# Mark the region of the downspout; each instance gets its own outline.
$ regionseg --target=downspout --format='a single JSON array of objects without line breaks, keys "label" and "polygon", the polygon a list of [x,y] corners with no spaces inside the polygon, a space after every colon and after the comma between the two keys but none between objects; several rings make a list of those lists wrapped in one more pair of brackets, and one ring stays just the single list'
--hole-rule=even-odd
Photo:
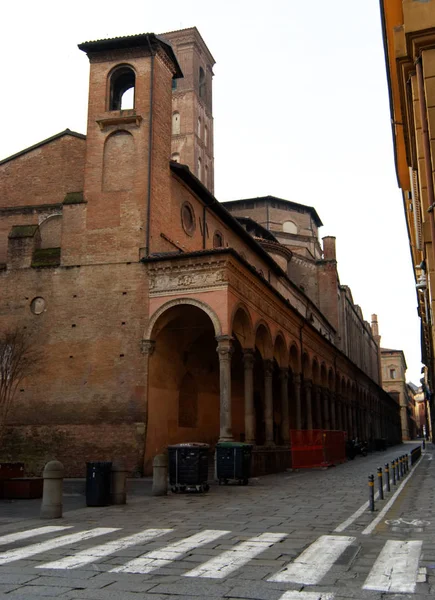
[{"label": "downspout", "polygon": [[149,121],[148,160],[148,174],[147,197],[146,233],[145,258],[149,257],[150,251],[150,229],[151,207],[151,184],[152,162],[153,123],[153,102],[154,80],[154,60],[155,54],[153,50],[148,35],[147,40],[150,52],[151,58],[150,83],[150,100]]},{"label": "downspout", "polygon": [[420,111],[422,130],[422,136],[424,148],[425,169],[429,208],[428,210],[429,214],[432,248],[432,252],[434,259],[434,266],[435,264],[435,223],[433,211],[435,207],[434,191],[430,149],[430,145],[427,116],[427,110],[424,92],[424,82],[422,64],[422,57],[420,56],[416,62],[416,69],[418,88]]}]

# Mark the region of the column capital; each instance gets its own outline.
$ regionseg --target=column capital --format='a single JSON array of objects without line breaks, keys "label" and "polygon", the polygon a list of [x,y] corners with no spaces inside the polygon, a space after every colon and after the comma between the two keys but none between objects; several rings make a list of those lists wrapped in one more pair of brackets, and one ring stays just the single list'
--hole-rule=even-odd
[{"label": "column capital", "polygon": [[280,367],[279,371],[279,375],[281,380],[285,380],[289,378],[289,368],[287,367]]},{"label": "column capital", "polygon": [[223,335],[221,336],[215,336],[218,343],[217,350],[220,360],[229,360],[234,351],[233,344],[232,346],[233,338],[227,335]]},{"label": "column capital", "polygon": [[244,348],[243,351],[243,361],[245,369],[253,369],[255,361],[255,350],[251,348]]},{"label": "column capital", "polygon": [[308,379],[304,379],[303,383],[305,388],[307,388],[311,389],[313,387],[313,383],[312,380]]},{"label": "column capital", "polygon": [[150,356],[152,355],[155,349],[156,342],[154,340],[148,339],[142,339],[141,342],[141,350],[142,354],[144,354]]},{"label": "column capital", "polygon": [[294,373],[292,378],[294,384],[299,384],[300,386],[301,380],[301,374],[299,373],[295,374]]},{"label": "column capital", "polygon": [[265,376],[272,376],[273,372],[274,364],[272,359],[265,359],[263,360]]}]

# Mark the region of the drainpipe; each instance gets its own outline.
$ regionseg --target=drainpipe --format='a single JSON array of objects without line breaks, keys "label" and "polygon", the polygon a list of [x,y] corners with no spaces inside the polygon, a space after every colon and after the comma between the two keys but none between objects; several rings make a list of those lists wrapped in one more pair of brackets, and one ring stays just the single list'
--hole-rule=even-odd
[{"label": "drainpipe", "polygon": [[154,81],[154,62],[155,52],[153,51],[148,35],[147,40],[151,56],[150,85],[150,102],[149,125],[149,133],[148,150],[149,154],[148,159],[148,174],[147,197],[146,235],[145,256],[147,258],[150,252],[150,229],[151,207],[151,184],[152,162],[152,152],[153,130],[153,103]]},{"label": "drainpipe", "polygon": [[435,207],[434,189],[433,182],[430,148],[430,142],[428,129],[427,112],[426,102],[424,92],[424,83],[422,63],[422,57],[420,56],[416,62],[416,69],[418,88],[420,111],[422,130],[422,136],[424,148],[424,152],[427,190],[428,194],[430,230],[431,230],[432,250],[435,265],[435,223],[433,211]]}]

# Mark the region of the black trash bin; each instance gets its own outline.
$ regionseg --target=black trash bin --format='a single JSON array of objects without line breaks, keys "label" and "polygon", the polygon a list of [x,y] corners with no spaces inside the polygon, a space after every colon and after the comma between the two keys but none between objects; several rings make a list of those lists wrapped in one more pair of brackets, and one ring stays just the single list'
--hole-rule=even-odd
[{"label": "black trash bin", "polygon": [[169,462],[169,476],[171,488],[173,492],[198,491],[204,492],[209,490],[208,479],[208,463],[209,445],[202,443],[183,443],[174,445],[168,446]]},{"label": "black trash bin", "polygon": [[111,472],[112,466],[112,462],[86,462],[86,502],[87,506],[105,506],[110,504]]},{"label": "black trash bin", "polygon": [[252,445],[239,442],[223,442],[216,445],[216,456],[217,476],[220,485],[227,484],[229,480],[237,480],[239,484],[247,485],[251,471],[251,463]]}]

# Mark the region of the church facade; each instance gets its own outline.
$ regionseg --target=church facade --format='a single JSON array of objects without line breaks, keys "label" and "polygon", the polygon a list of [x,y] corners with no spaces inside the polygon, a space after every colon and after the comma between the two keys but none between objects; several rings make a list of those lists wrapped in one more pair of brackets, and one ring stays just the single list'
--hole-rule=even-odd
[{"label": "church facade", "polygon": [[[290,467],[290,429],[331,429],[346,431],[349,437],[387,438],[390,444],[400,442],[400,415],[395,401],[381,388],[379,339],[354,302],[349,288],[340,284],[333,236],[318,240],[319,217],[312,207],[272,197],[220,204],[213,195],[212,57],[195,28],[163,35],[146,34],[83,43],[78,47],[89,56],[90,74],[87,136],[67,130],[0,162],[0,329],[25,328],[44,355],[39,371],[22,382],[10,414],[1,457],[27,460],[37,471],[49,457],[63,461],[69,476],[82,476],[86,461],[122,458],[131,472],[150,474],[153,457],[174,442],[242,440],[254,444],[254,468],[257,473],[272,472]],[[125,109],[122,98],[128,90],[134,90],[132,106]]]}]

